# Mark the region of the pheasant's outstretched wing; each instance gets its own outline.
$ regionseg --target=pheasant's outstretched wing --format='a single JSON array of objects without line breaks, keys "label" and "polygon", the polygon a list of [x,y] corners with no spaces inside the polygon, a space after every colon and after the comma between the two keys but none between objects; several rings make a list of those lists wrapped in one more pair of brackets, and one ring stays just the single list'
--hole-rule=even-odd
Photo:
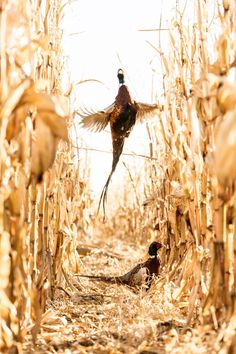
[{"label": "pheasant's outstretched wing", "polygon": [[113,110],[115,106],[114,102],[112,105],[101,111],[97,112],[90,112],[85,110],[81,110],[80,116],[82,117],[81,121],[80,125],[81,124],[83,128],[86,128],[92,131],[99,132],[104,129],[107,125],[109,121],[110,115]]},{"label": "pheasant's outstretched wing", "polygon": [[159,113],[161,109],[160,105],[156,104],[148,104],[137,102],[135,102],[135,104],[137,111],[136,117],[136,121],[141,121],[147,118],[149,118],[153,117]]}]

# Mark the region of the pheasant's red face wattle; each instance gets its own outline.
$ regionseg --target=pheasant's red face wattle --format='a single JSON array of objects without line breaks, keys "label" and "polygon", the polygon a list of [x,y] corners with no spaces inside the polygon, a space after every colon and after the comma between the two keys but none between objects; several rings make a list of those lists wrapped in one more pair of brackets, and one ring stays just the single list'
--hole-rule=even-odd
[{"label": "pheasant's red face wattle", "polygon": [[161,243],[157,242],[157,246],[156,244],[157,250],[158,250],[162,248],[163,246]]}]

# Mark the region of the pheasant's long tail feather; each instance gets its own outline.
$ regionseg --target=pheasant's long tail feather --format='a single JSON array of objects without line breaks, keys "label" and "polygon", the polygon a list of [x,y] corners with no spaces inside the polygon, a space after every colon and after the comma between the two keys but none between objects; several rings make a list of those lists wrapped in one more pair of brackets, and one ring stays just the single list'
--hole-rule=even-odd
[{"label": "pheasant's long tail feather", "polygon": [[103,205],[103,209],[104,221],[105,221],[106,214],[105,205],[106,207],[108,189],[111,178],[115,170],[119,160],[121,154],[123,150],[124,142],[124,137],[120,137],[113,140],[113,156],[112,169],[106,182],[106,183],[103,188],[99,201],[98,210],[97,212],[99,212],[101,204]]},{"label": "pheasant's long tail feather", "polygon": [[80,274],[76,276],[86,278],[92,279],[98,281],[106,282],[111,283],[121,283],[121,281],[120,277],[102,276],[85,275],[80,275]]},{"label": "pheasant's long tail feather", "polygon": [[99,203],[97,212],[98,214],[100,209],[101,203],[103,204],[103,208],[104,222],[105,220],[105,207],[107,199],[107,196],[108,188],[112,175],[114,171],[112,170],[110,174],[104,187],[103,188],[99,201]]}]

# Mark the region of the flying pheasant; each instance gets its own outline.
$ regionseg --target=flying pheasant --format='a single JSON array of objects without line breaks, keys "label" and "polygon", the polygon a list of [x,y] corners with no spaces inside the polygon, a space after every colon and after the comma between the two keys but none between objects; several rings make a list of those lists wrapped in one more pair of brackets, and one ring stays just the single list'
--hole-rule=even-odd
[{"label": "flying pheasant", "polygon": [[121,276],[104,276],[82,275],[77,275],[80,277],[84,277],[98,281],[107,282],[105,283],[122,284],[127,285],[131,287],[138,287],[144,284],[148,288],[150,287],[152,282],[154,278],[153,276],[158,276],[159,272],[160,264],[160,260],[158,254],[158,250],[164,246],[160,243],[155,241],[150,244],[148,252],[149,258],[144,262],[137,265],[127,273]]},{"label": "flying pheasant", "polygon": [[112,168],[101,194],[99,202],[98,212],[102,201],[104,216],[105,218],[105,203],[106,205],[108,187],[112,176],[115,170],[123,149],[125,138],[127,138],[136,122],[141,121],[146,115],[153,115],[158,112],[159,105],[155,104],[146,104],[137,102],[132,99],[127,86],[124,83],[124,73],[122,69],[119,69],[117,75],[120,86],[114,103],[102,111],[90,114],[80,114],[82,118],[81,123],[84,128],[87,128],[93,131],[99,132],[104,129],[110,123],[113,151],[113,155]]}]

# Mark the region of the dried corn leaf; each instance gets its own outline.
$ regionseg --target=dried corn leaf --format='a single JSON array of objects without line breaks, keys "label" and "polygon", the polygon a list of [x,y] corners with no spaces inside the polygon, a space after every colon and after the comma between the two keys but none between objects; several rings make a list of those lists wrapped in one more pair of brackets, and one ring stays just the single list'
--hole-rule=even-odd
[{"label": "dried corn leaf", "polygon": [[194,91],[195,97],[200,98],[208,98],[215,95],[220,82],[220,78],[218,76],[211,73],[209,73],[206,78],[202,78],[197,81],[194,87]]},{"label": "dried corn leaf", "polygon": [[217,94],[217,101],[219,105],[221,111],[224,113],[235,108],[236,106],[236,83],[224,82],[219,88]]},{"label": "dried corn leaf", "polygon": [[0,302],[1,304],[0,308],[0,312],[1,318],[6,319],[7,319],[9,315],[13,318],[16,318],[17,314],[16,308],[15,307],[11,302],[8,297],[5,291],[0,288]]},{"label": "dried corn leaf", "polygon": [[175,197],[176,198],[182,198],[187,196],[187,194],[182,185],[177,181],[173,181],[175,180],[171,181],[171,193],[170,191],[171,196]]},{"label": "dried corn leaf", "polygon": [[31,84],[31,80],[27,79],[20,84],[19,84],[17,88],[13,89],[9,96],[5,102],[2,102],[0,112],[0,119],[2,119],[4,117],[10,117],[10,116],[15,108],[16,107],[25,91],[26,90],[28,89]]},{"label": "dried corn leaf", "polygon": [[216,145],[214,162],[214,166],[215,172],[217,176],[222,183],[228,183],[236,178],[236,166],[235,162],[236,148],[236,110],[234,110],[229,112],[225,115],[224,119],[219,126],[218,131],[216,137]]},{"label": "dried corn leaf", "polygon": [[1,264],[0,271],[0,289],[1,291],[7,287],[9,283],[9,277],[11,264],[10,255],[11,246],[10,241],[10,234],[4,231],[1,236],[0,239],[0,266]]},{"label": "dried corn leaf", "polygon": [[211,74],[206,75],[208,76],[204,79],[199,79],[195,85],[194,89],[194,93],[196,100],[196,108],[198,115],[199,118],[207,121],[210,120],[214,119],[221,114],[218,106],[216,97],[217,91],[220,81],[219,77],[211,73]]},{"label": "dried corn leaf", "polygon": [[216,44],[216,48],[218,53],[218,62],[220,63],[221,67],[225,72],[228,67],[229,67],[229,48],[230,44],[229,43],[229,39],[227,35],[226,34],[222,34],[219,38]]},{"label": "dried corn leaf", "polygon": [[20,171],[19,171],[15,174],[14,183],[12,187],[12,190],[9,197],[5,203],[5,207],[7,207],[11,211],[12,215],[16,215],[19,216],[21,212],[21,209],[23,205],[26,190],[27,180],[27,179],[25,175],[21,169]]},{"label": "dried corn leaf", "polygon": [[225,11],[228,11],[230,7],[230,2],[232,1],[228,0],[223,0],[223,6]]}]

